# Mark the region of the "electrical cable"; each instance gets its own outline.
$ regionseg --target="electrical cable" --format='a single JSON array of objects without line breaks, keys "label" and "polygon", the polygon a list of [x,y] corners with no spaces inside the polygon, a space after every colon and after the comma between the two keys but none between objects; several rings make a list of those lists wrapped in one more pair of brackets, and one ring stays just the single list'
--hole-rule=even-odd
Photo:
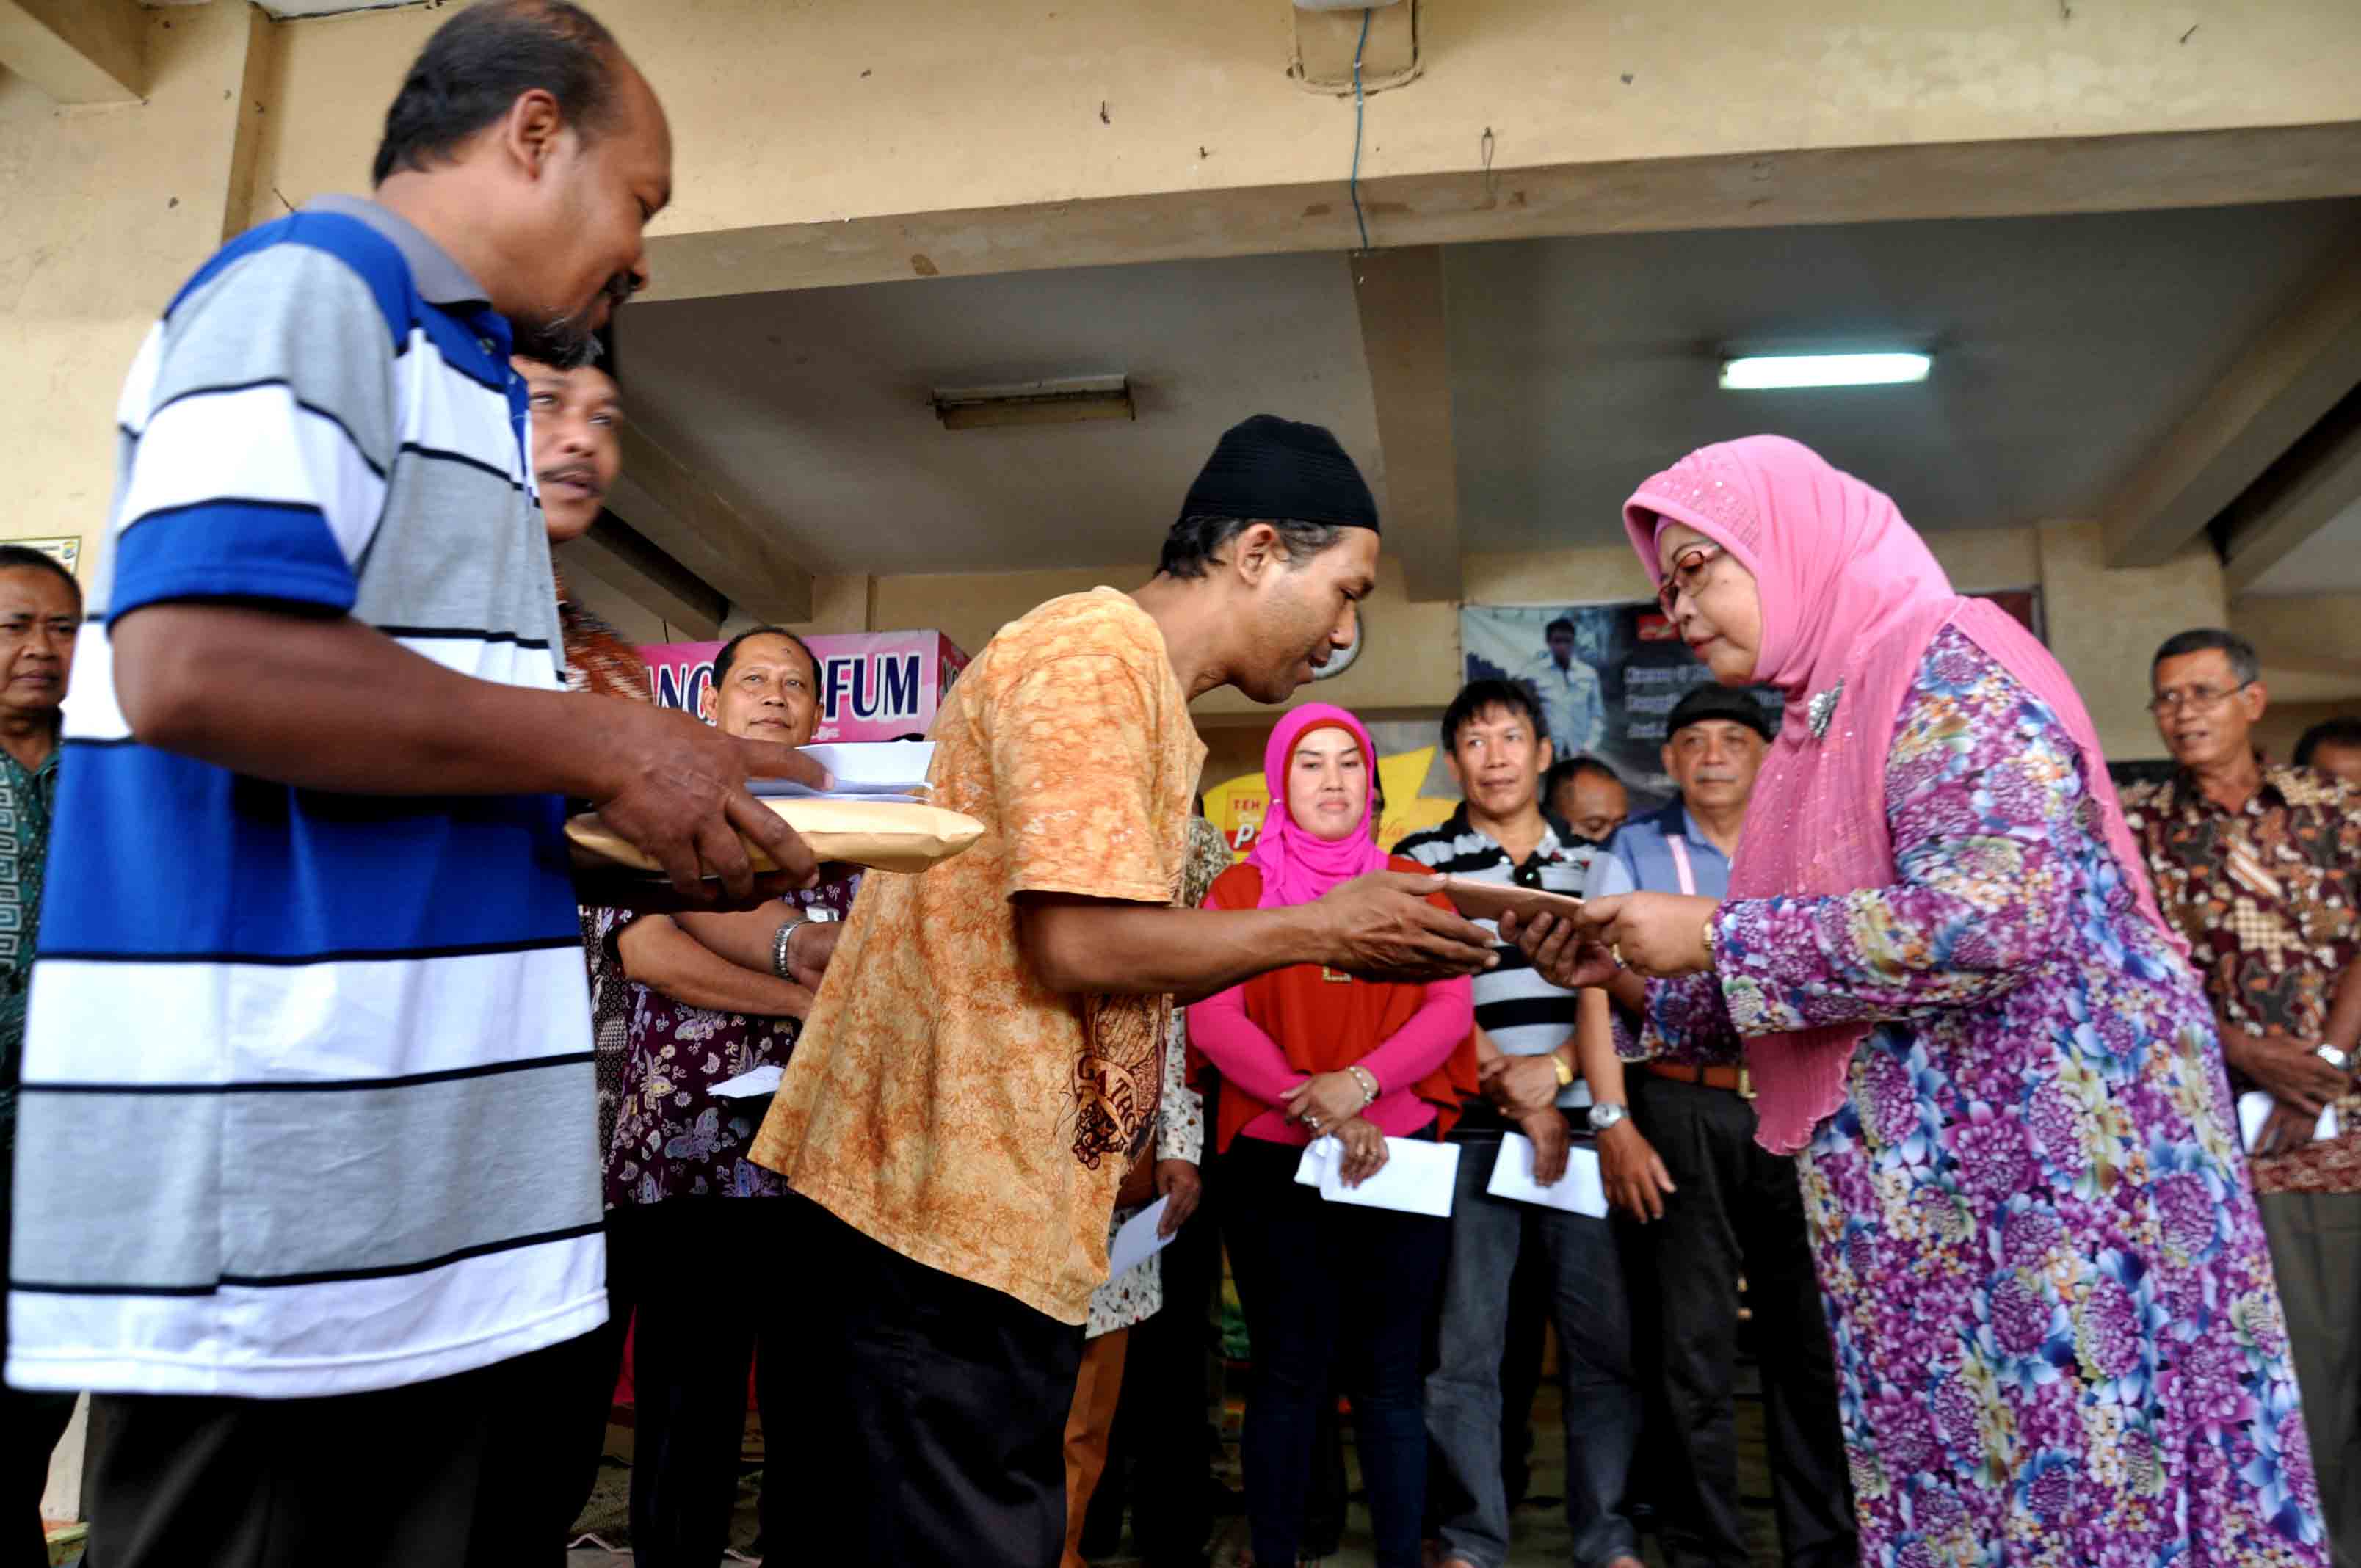
[{"label": "electrical cable", "polygon": [[1354,147],[1348,187],[1359,235],[1360,249],[1365,253],[1369,247],[1367,230],[1358,191],[1358,171],[1362,149],[1365,104],[1362,79],[1363,53],[1370,28],[1373,7],[1365,7],[1363,24],[1356,45],[1353,74],[1356,111]]}]

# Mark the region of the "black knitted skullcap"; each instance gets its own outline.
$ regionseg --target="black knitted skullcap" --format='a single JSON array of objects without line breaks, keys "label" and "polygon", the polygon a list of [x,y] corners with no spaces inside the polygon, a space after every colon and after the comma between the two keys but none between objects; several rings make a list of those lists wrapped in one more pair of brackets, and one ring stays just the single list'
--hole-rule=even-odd
[{"label": "black knitted skullcap", "polygon": [[1326,428],[1258,413],[1225,432],[1187,495],[1180,518],[1213,517],[1320,523],[1378,531],[1377,504],[1358,468]]}]

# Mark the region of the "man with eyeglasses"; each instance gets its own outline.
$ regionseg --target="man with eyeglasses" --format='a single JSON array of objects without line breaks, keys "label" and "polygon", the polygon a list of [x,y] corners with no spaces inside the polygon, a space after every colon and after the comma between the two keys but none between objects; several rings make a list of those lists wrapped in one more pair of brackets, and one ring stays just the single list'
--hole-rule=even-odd
[{"label": "man with eyeglasses", "polygon": [[[2268,703],[2254,647],[2229,630],[2199,628],[2167,640],[2152,661],[2152,716],[2179,768],[2172,778],[2125,794],[2125,817],[2143,845],[2160,905],[2191,945],[2191,960],[2206,979],[2235,1088],[2269,1093],[2272,1113],[2250,1143],[2250,1169],[2279,1280],[2326,1520],[2340,1566],[2361,1563],[2361,1099],[2354,1074],[2361,1007],[2361,789],[2314,770],[2265,763],[2251,737]],[[2334,1132],[2315,1135],[2332,1106]]]}]

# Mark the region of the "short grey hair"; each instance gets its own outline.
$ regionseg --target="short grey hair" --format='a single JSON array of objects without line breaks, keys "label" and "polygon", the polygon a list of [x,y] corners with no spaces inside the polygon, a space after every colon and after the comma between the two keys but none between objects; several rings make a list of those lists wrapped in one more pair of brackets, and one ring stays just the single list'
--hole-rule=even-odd
[{"label": "short grey hair", "polygon": [[2234,676],[2240,686],[2259,681],[2261,673],[2258,656],[2251,641],[2233,631],[2221,628],[2196,628],[2180,632],[2160,644],[2151,662],[2151,685],[2157,668],[2168,660],[2216,650],[2225,653]]}]

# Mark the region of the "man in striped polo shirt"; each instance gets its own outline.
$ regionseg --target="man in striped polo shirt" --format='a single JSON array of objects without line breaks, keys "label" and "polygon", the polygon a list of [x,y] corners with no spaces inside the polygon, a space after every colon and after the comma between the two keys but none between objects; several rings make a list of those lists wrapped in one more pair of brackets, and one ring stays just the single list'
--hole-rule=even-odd
[{"label": "man in striped polo shirt", "polygon": [[[1440,1362],[1427,1382],[1428,1435],[1442,1465],[1433,1486],[1446,1568],[1501,1568],[1510,1548],[1510,1514],[1501,1465],[1501,1366],[1510,1315],[1511,1279],[1523,1249],[1535,1247],[1545,1261],[1560,1344],[1567,1455],[1566,1505],[1576,1562],[1598,1568],[1637,1568],[1637,1536],[1621,1506],[1641,1418],[1631,1362],[1630,1315],[1613,1236],[1605,1220],[1491,1197],[1486,1190],[1506,1132],[1521,1130],[1536,1144],[1536,1175],[1564,1170],[1572,1117],[1590,1102],[1576,1073],[1575,1039],[1579,1006],[1605,1006],[1597,993],[1581,997],[1548,983],[1514,948],[1505,948],[1499,967],[1474,976],[1477,1028],[1487,1094],[1467,1103],[1451,1139],[1462,1146],[1440,1328]],[[1597,851],[1543,810],[1540,789],[1553,753],[1543,718],[1529,686],[1490,679],[1465,686],[1444,715],[1442,742],[1466,802],[1444,826],[1406,839],[1394,851],[1449,875],[1580,894]]]},{"label": "man in striped polo shirt", "polygon": [[750,773],[811,773],[793,750],[726,738],[680,715],[563,690],[555,599],[512,348],[563,366],[645,277],[641,228],[670,194],[669,136],[656,97],[594,18],[555,0],[488,0],[445,23],[412,66],[389,115],[373,202],[327,199],[231,243],[184,286],[139,354],[125,389],[112,543],[77,650],[21,1092],[7,1377],[21,1387],[95,1390],[91,1558],[106,1565],[518,1563],[557,1555],[566,1401],[551,1390],[606,1310],[586,988],[562,822],[568,796],[591,800],[692,893],[708,870],[740,898],[754,891],[737,826],[805,883],[812,857],[745,789]]}]

